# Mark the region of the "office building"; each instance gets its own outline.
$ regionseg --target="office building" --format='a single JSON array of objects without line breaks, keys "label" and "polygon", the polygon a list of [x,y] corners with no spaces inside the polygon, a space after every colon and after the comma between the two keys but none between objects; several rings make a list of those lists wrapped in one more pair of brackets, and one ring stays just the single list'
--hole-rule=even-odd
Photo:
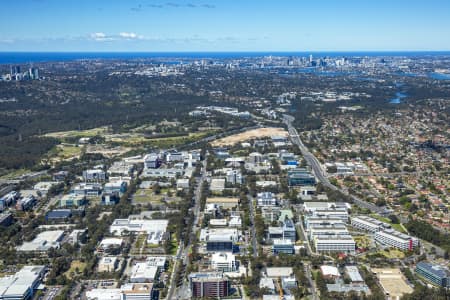
[{"label": "office building", "polygon": [[118,266],[119,261],[117,257],[113,256],[105,256],[100,259],[98,265],[98,269],[97,267],[98,272],[114,272]]},{"label": "office building", "polygon": [[10,213],[5,212],[0,214],[0,226],[2,226],[6,227],[12,224],[13,220],[13,217],[11,213]]},{"label": "office building", "polygon": [[157,278],[159,272],[158,271],[158,267],[150,265],[149,265],[145,262],[138,262],[132,267],[130,277],[130,282],[133,283],[137,283],[154,282]]},{"label": "office building", "polygon": [[276,239],[280,239],[283,238],[283,228],[281,227],[269,226],[267,232],[267,238],[270,240]]},{"label": "office building", "polygon": [[298,169],[289,170],[288,173],[288,185],[292,187],[299,186],[314,186],[316,183],[315,177],[307,170],[302,168],[298,168]]},{"label": "office building", "polygon": [[120,288],[109,288],[107,289],[103,288],[91,289],[86,292],[86,296],[87,300],[157,300],[159,293],[153,289],[153,283],[129,283],[124,285]]},{"label": "office building", "polygon": [[33,240],[29,242],[25,242],[20,246],[17,247],[17,251],[24,252],[45,252],[52,248],[56,249],[60,247],[60,243],[64,236],[64,230],[54,230],[52,231],[45,231],[38,234]]},{"label": "office building", "polygon": [[221,272],[234,272],[238,270],[239,266],[238,262],[236,259],[235,255],[228,253],[227,253],[216,252],[212,254],[211,259],[211,266],[213,270]]},{"label": "office building", "polygon": [[146,154],[148,155],[144,156],[144,168],[147,169],[156,169],[160,167],[162,162],[162,161],[159,155],[155,153],[150,153],[152,154]]},{"label": "office building", "polygon": [[283,239],[289,239],[295,242],[296,240],[296,229],[294,224],[292,220],[290,219],[285,219],[285,222],[284,220],[282,230],[283,232]]},{"label": "office building", "polygon": [[121,235],[126,232],[145,233],[147,234],[147,244],[160,244],[168,238],[167,232],[168,220],[160,219],[155,220],[139,219],[133,219],[129,218],[127,219],[116,219],[110,227],[110,233],[117,235]]},{"label": "office building", "polygon": [[69,219],[72,215],[72,213],[70,209],[54,209],[56,210],[49,211],[46,215],[45,219],[47,220],[45,221],[63,222]]},{"label": "office building", "polygon": [[103,170],[95,169],[90,169],[92,170],[87,170],[83,171],[83,179],[86,181],[95,181],[93,182],[105,181],[106,179],[106,174]]},{"label": "office building", "polygon": [[0,278],[0,300],[19,300],[26,299],[24,300],[32,299],[36,290],[40,284],[46,270],[46,266],[35,265],[37,266],[25,266],[21,268],[18,272],[13,275],[5,276]]},{"label": "office building", "polygon": [[200,235],[200,241],[206,243],[206,250],[209,252],[235,252],[239,250],[236,244],[240,239],[240,235],[238,230],[234,228],[212,228],[210,229],[202,229]]},{"label": "office building", "polygon": [[107,193],[119,193],[119,195],[121,195],[126,192],[127,188],[127,182],[122,180],[119,180],[115,181],[109,182],[104,185],[104,192]]},{"label": "office building", "polygon": [[226,182],[234,185],[235,184],[239,184],[239,185],[243,184],[244,180],[243,181],[243,176],[239,170],[231,170],[226,173]]},{"label": "office building", "polygon": [[217,299],[229,296],[230,290],[230,282],[228,278],[222,273],[212,273],[191,273],[189,276],[191,295],[192,298],[208,298]]},{"label": "office building", "polygon": [[97,250],[98,253],[107,253],[120,252],[124,243],[124,240],[120,238],[104,238],[99,244],[96,250]]},{"label": "office building", "polygon": [[308,229],[307,232],[309,233],[309,237],[311,240],[315,237],[321,235],[348,235],[349,233],[347,229],[347,226],[343,223],[326,224],[322,223],[323,224],[319,224],[315,223],[317,224],[311,224]]},{"label": "office building", "polygon": [[450,288],[450,273],[448,269],[439,265],[432,264],[424,261],[419,261],[416,266],[415,271],[418,275],[426,280],[431,283],[437,286],[446,288]]},{"label": "office building", "polygon": [[265,192],[261,193],[258,193],[257,196],[257,206],[261,207],[268,206],[277,206],[277,199],[273,193],[269,192]]},{"label": "office building", "polygon": [[313,241],[315,248],[317,252],[337,252],[350,253],[354,253],[356,248],[356,244],[353,238],[349,235],[337,235],[331,234],[333,235],[319,235],[315,236]]},{"label": "office building", "polygon": [[102,185],[97,183],[80,183],[76,185],[75,185],[71,192],[72,194],[81,196],[90,197],[97,197],[101,195],[102,189]]},{"label": "office building", "polygon": [[64,195],[60,200],[60,207],[76,207],[84,205],[86,201],[86,199],[84,195],[74,194],[67,194],[69,195]]},{"label": "office building", "polygon": [[274,239],[273,242],[272,249],[272,253],[276,255],[277,254],[283,253],[286,254],[293,254],[295,253],[294,244],[292,240],[288,239]]},{"label": "office building", "polygon": [[418,246],[419,242],[417,238],[404,234],[392,229],[387,229],[382,231],[376,232],[374,236],[375,241],[387,246],[392,247],[399,249],[403,251],[411,251]]},{"label": "office building", "polygon": [[391,226],[388,224],[367,216],[359,216],[351,218],[351,224],[354,228],[372,233],[373,233],[384,230],[385,229],[389,229]]},{"label": "office building", "polygon": [[32,195],[26,195],[28,196],[19,199],[16,204],[16,209],[20,211],[26,211],[32,209],[35,204],[37,203],[37,199]]}]

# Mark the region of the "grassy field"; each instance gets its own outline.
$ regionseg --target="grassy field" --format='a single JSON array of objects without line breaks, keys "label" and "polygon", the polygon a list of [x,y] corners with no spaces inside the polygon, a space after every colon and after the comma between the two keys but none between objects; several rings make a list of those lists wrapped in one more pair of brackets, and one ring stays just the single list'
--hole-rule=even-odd
[{"label": "grassy field", "polygon": [[[74,273],[76,275],[82,274],[86,266],[86,263],[84,263],[78,260],[73,260],[75,261],[72,261],[71,265],[68,271],[65,272],[66,277],[70,279],[72,278],[72,273]],[[78,272],[76,271],[77,269],[78,271]]]},{"label": "grassy field", "polygon": [[82,151],[82,147],[79,147],[71,145],[67,145],[61,144],[62,145],[58,145],[51,150],[47,153],[47,157],[51,160],[55,160],[58,161],[72,159],[80,156]]},{"label": "grassy field", "polygon": [[393,224],[389,218],[382,217],[376,214],[375,214],[370,215],[370,216],[380,221],[390,224],[392,227],[394,229],[398,231],[403,233],[407,233],[404,227],[400,224]]},{"label": "grassy field", "polygon": [[390,259],[394,259],[398,258],[399,259],[403,259],[405,256],[404,252],[401,251],[396,249],[388,249],[380,251],[379,252],[379,253]]},{"label": "grassy field", "polygon": [[44,135],[44,136],[49,137],[58,138],[56,139],[73,138],[92,137],[98,135],[103,135],[108,132],[108,128],[107,126],[103,126],[103,127],[94,128],[86,130],[76,131],[78,130],[66,131],[49,133]]},{"label": "grassy field", "polygon": [[161,204],[164,197],[164,195],[162,194],[156,195],[154,194],[152,189],[139,189],[135,194],[133,198],[133,201],[138,204],[145,204],[149,203],[156,204]]}]

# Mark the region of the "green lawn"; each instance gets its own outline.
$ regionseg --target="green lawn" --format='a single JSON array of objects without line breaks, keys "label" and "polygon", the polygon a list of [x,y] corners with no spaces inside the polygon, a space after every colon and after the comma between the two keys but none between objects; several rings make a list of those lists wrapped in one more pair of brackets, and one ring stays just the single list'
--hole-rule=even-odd
[{"label": "green lawn", "polygon": [[394,229],[400,232],[405,233],[407,232],[401,224],[393,224],[389,218],[382,217],[376,214],[371,214],[370,216],[380,221],[390,224],[392,227]]}]

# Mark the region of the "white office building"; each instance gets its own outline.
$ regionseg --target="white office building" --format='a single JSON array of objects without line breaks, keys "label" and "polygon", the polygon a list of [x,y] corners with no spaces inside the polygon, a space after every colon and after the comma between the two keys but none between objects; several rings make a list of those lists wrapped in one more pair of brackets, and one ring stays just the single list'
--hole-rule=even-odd
[{"label": "white office building", "polygon": [[234,272],[238,270],[238,261],[236,261],[236,256],[230,253],[218,252],[216,252],[212,254],[211,259],[211,266],[213,270],[221,272]]},{"label": "white office building", "polygon": [[41,281],[47,267],[38,265],[36,266],[25,266],[19,271],[13,275],[6,276],[0,278],[0,300],[11,300],[32,299],[34,292],[38,287]]},{"label": "white office building", "polygon": [[387,229],[389,229],[391,226],[388,224],[367,216],[359,216],[351,218],[351,224],[354,228],[372,233],[373,233]]},{"label": "white office building", "polygon": [[158,272],[158,268],[159,267],[150,265],[145,262],[138,262],[132,267],[130,277],[130,282],[133,283],[137,283],[154,282],[156,278],[157,279]]},{"label": "white office building", "polygon": [[316,236],[323,235],[349,235],[349,233],[345,224],[341,223],[337,223],[335,224],[312,224],[308,230],[310,239],[313,240]]},{"label": "white office building", "polygon": [[261,207],[270,206],[277,206],[277,199],[273,193],[269,192],[265,192],[261,193],[258,193],[257,196],[257,206]]},{"label": "white office building", "polygon": [[374,236],[375,241],[387,246],[393,247],[399,249],[403,251],[411,251],[419,245],[419,241],[417,238],[404,234],[392,229],[389,229],[377,232],[376,232]]},{"label": "white office building", "polygon": [[147,243],[152,244],[159,244],[163,242],[167,237],[166,231],[168,224],[168,220],[158,219],[159,220],[136,219],[116,219],[110,227],[110,233],[117,236],[121,235],[126,232],[144,233],[148,235],[147,238]]},{"label": "white office building", "polygon": [[314,237],[314,244],[316,251],[321,252],[337,252],[354,253],[356,248],[356,244],[353,238],[349,235],[318,235]]}]

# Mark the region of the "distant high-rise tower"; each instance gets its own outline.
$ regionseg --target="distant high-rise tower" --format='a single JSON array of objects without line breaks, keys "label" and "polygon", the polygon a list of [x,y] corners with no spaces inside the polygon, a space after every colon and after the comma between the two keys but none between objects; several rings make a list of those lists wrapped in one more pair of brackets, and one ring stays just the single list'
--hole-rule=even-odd
[{"label": "distant high-rise tower", "polygon": [[309,56],[309,61],[311,64],[313,60],[313,56],[311,53]]},{"label": "distant high-rise tower", "polygon": [[38,68],[31,68],[32,77],[34,80],[38,80],[39,78],[39,72]]},{"label": "distant high-rise tower", "polygon": [[20,73],[21,71],[20,66],[11,66],[11,71],[10,69],[11,76],[13,76]]}]

